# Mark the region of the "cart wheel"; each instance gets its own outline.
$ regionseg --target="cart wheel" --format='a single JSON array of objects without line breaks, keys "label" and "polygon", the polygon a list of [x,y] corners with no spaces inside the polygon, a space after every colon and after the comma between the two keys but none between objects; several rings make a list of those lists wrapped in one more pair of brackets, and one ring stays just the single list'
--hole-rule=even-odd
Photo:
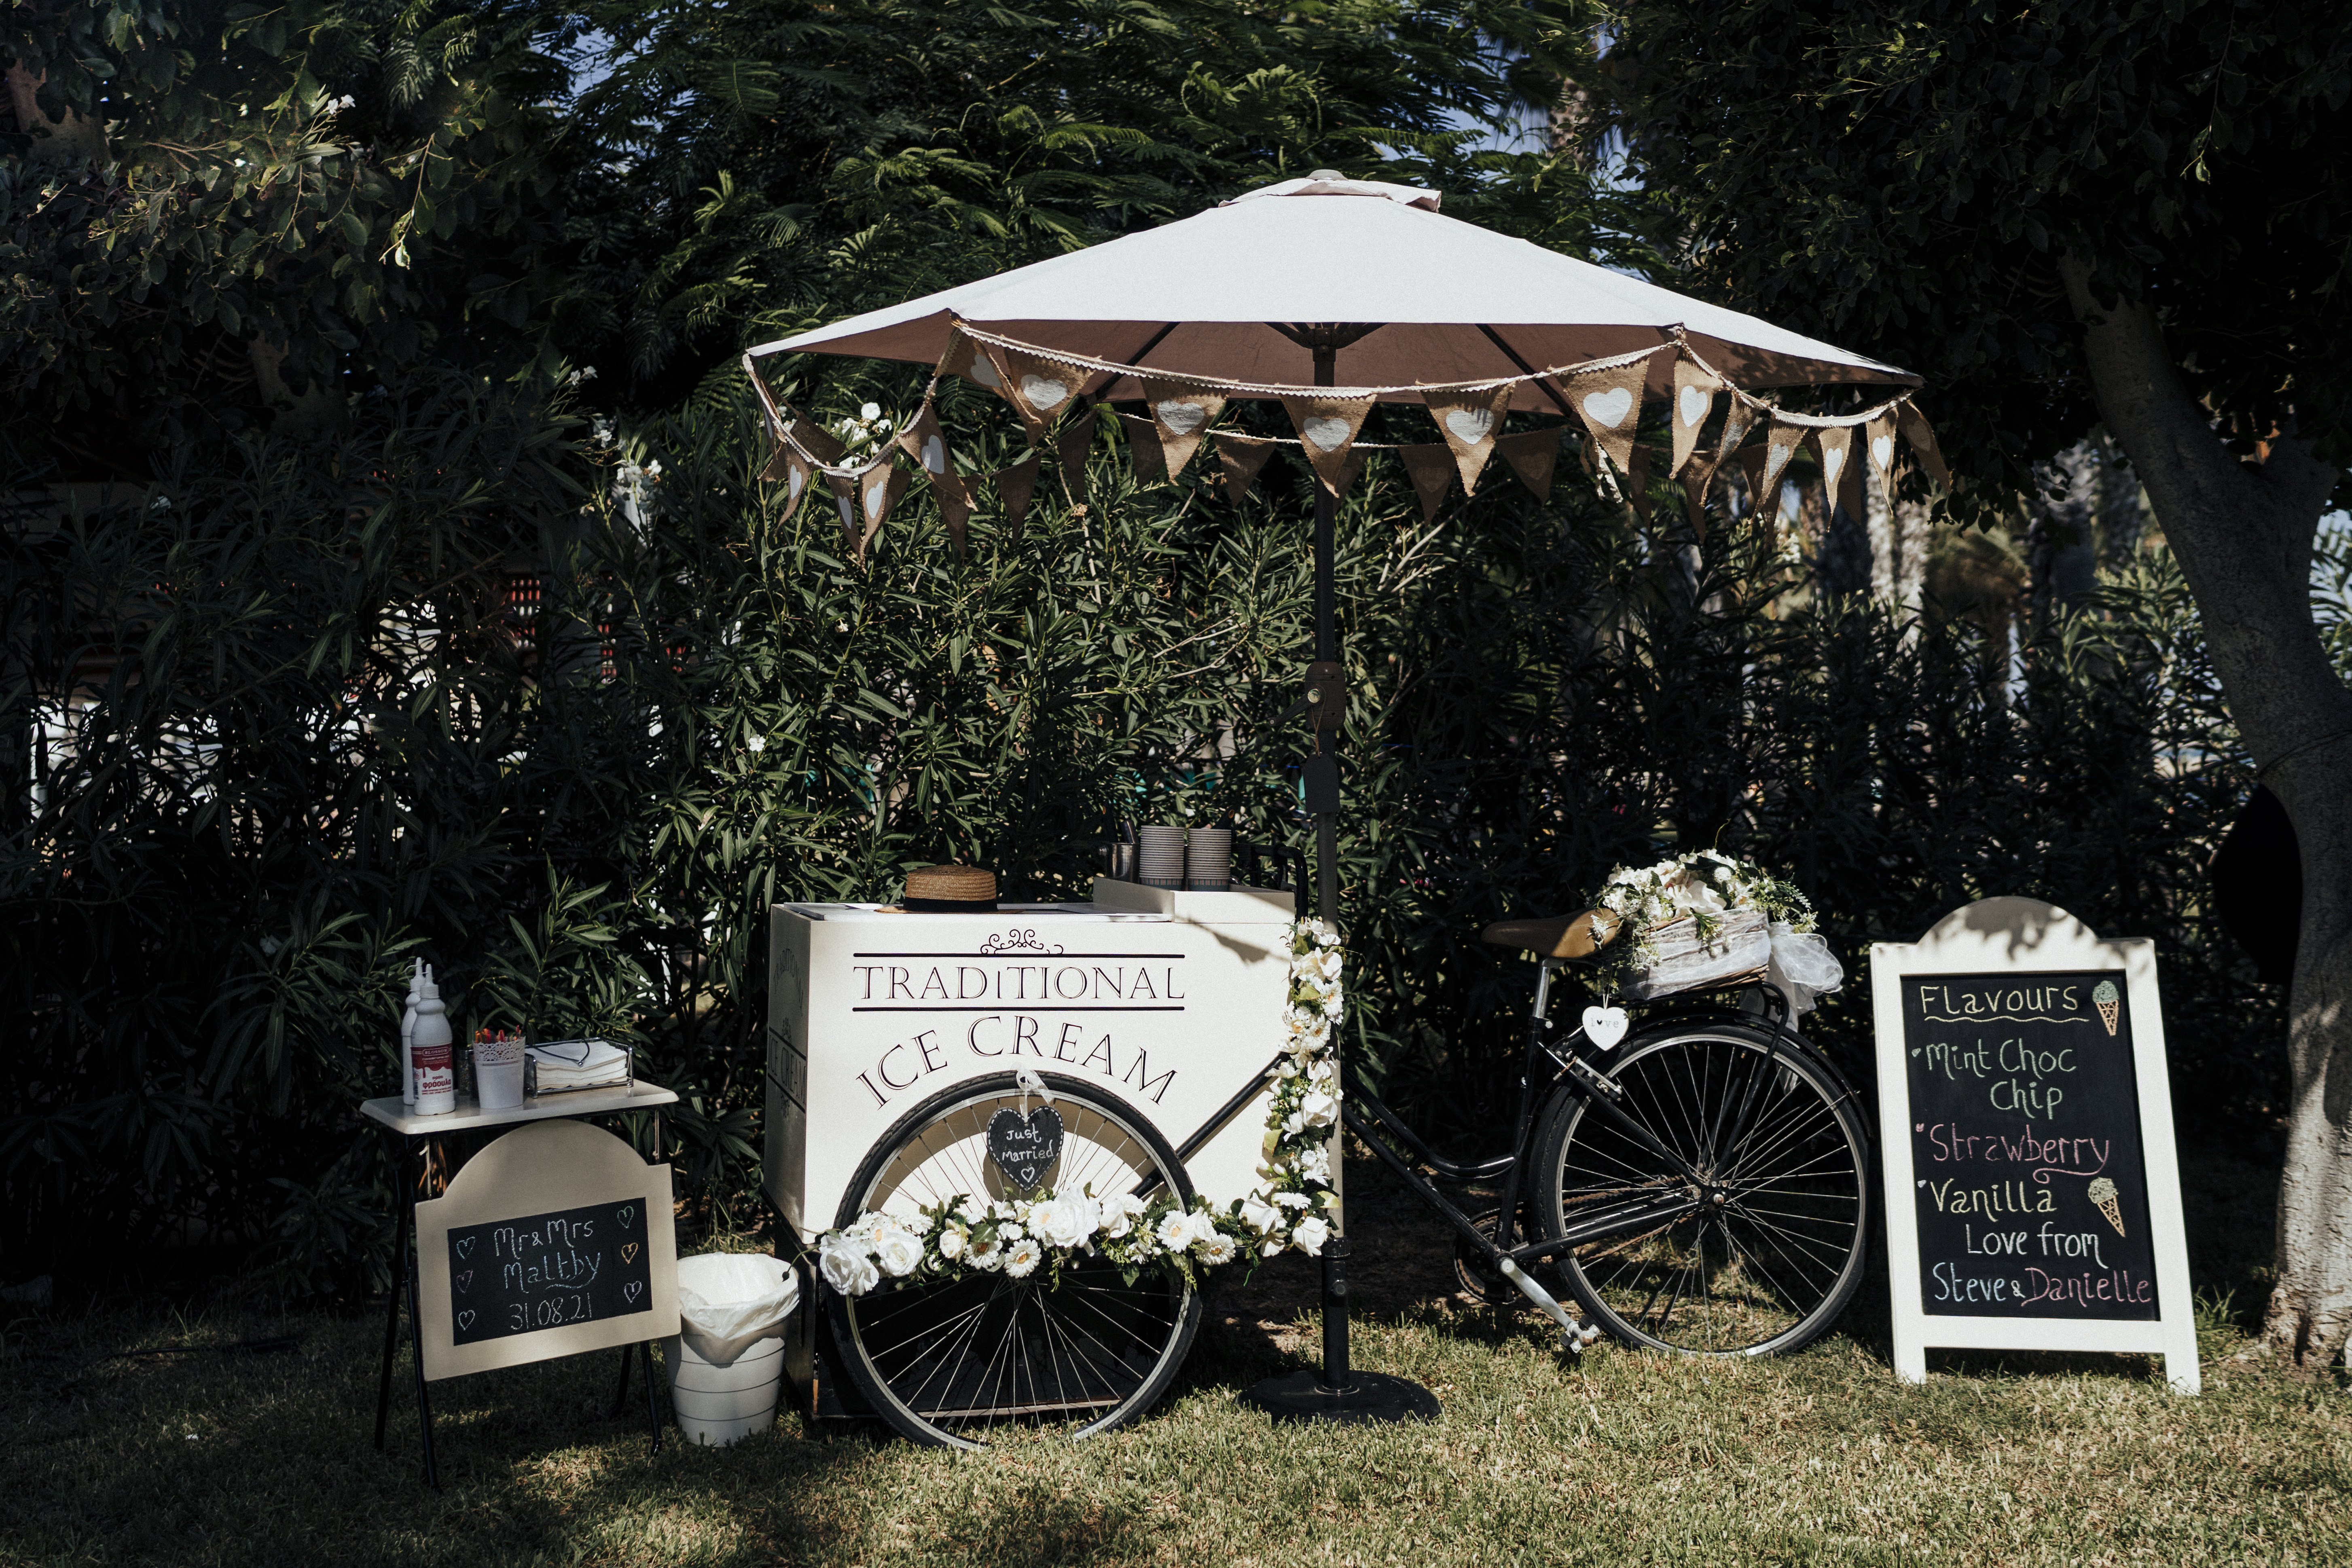
[{"label": "cart wheel", "polygon": [[[1148,1410],[1171,1386],[1203,1313],[1195,1292],[1157,1269],[1145,1270],[1131,1285],[1106,1260],[1080,1258],[1064,1268],[1058,1289],[1045,1269],[1026,1279],[975,1272],[960,1281],[890,1282],[861,1298],[824,1292],[845,1374],[877,1413],[912,1441],[963,1448],[980,1447],[1001,1425],[1060,1426],[1075,1439],[1122,1426]],[[1023,1110],[1024,1096],[1010,1073],[960,1083],[918,1106],[872,1149],[845,1192],[836,1224],[845,1226],[872,1210],[905,1215],[962,1194],[984,1200],[1007,1195],[1007,1183],[987,1153],[985,1130],[1000,1109]],[[1045,1074],[1065,1129],[1061,1153],[1040,1186],[1154,1196],[1164,1187],[1189,1207],[1193,1192],[1181,1164],[1156,1129],[1108,1094],[1080,1080]]]},{"label": "cart wheel", "polygon": [[1662,1224],[1564,1248],[1554,1258],[1576,1299],[1624,1342],[1693,1354],[1764,1354],[1795,1351],[1823,1333],[1858,1288],[1866,1257],[1868,1131],[1853,1096],[1833,1068],[1806,1046],[1773,1030],[1734,1024],[1677,1025],[1669,1021],[1630,1038],[1608,1059],[1603,1075],[1623,1091],[1615,1107],[1698,1172],[1705,1186],[1696,1186],[1591,1100],[1563,1089],[1547,1107],[1531,1177],[1538,1233],[1549,1239],[1612,1205],[1692,1194],[1703,1203]]}]

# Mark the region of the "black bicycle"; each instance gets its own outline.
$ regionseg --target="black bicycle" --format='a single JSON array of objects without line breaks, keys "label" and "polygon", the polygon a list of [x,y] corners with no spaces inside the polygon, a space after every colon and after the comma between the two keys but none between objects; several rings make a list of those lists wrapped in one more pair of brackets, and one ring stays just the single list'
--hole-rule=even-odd
[{"label": "black bicycle", "polygon": [[[1444,1158],[1349,1072],[1343,1121],[1456,1230],[1458,1271],[1465,1288],[1490,1303],[1525,1296],[1561,1325],[1568,1349],[1580,1350],[1603,1330],[1629,1344],[1700,1355],[1767,1354],[1796,1351],[1825,1331],[1857,1289],[1866,1257],[1871,1143],[1863,1106],[1834,1066],[1793,1027],[1784,994],[1754,975],[1729,988],[1658,999],[1612,1048],[1548,1016],[1557,975],[1606,946],[1614,921],[1604,910],[1493,924],[1483,940],[1539,958],[1509,1152],[1478,1162]],[[1454,1184],[1502,1184],[1496,1206],[1475,1215],[1448,1199],[1422,1170]],[[1538,1267],[1559,1278],[1593,1323],[1580,1323],[1536,1277]]]}]

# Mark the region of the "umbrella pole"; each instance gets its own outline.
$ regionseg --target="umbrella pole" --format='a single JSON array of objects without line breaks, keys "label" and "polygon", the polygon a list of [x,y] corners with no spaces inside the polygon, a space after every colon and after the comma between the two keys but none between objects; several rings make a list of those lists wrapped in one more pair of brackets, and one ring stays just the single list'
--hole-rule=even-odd
[{"label": "umbrella pole", "polygon": [[[1353,1424],[1437,1418],[1440,1403],[1419,1384],[1394,1375],[1358,1371],[1349,1363],[1348,1268],[1351,1247],[1345,1231],[1343,1133],[1334,1125],[1332,1154],[1334,1185],[1340,1194],[1339,1224],[1321,1250],[1324,1367],[1261,1381],[1240,1395],[1240,1401],[1267,1413],[1276,1423],[1314,1421]],[[1337,928],[1339,888],[1336,823],[1339,802],[1336,744],[1344,709],[1345,681],[1339,657],[1335,616],[1335,496],[1317,477],[1313,544],[1315,639],[1307,700],[1317,747],[1304,772],[1308,807],[1316,818],[1318,914]],[[1311,341],[1317,386],[1336,385],[1337,329],[1323,329],[1321,341]]]}]

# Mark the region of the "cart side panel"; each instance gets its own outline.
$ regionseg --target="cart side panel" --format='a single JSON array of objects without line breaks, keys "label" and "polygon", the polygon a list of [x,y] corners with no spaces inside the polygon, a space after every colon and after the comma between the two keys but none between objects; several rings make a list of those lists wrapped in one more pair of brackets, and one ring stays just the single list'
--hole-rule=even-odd
[{"label": "cart side panel", "polygon": [[805,1210],[807,1140],[810,939],[813,922],[780,906],[772,910],[765,1130],[764,1186],[771,1202],[796,1233],[811,1235]]}]

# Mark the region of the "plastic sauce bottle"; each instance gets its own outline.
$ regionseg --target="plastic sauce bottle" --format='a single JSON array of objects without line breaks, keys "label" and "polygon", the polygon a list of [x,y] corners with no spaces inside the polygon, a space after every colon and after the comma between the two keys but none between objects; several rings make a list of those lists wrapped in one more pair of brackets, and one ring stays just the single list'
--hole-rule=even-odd
[{"label": "plastic sauce bottle", "polygon": [[415,1070],[411,1056],[415,1026],[421,999],[425,971],[421,960],[414,960],[411,984],[407,994],[401,1032],[399,1075],[403,1103],[413,1106],[415,1100]]},{"label": "plastic sauce bottle", "polygon": [[415,1077],[415,1114],[433,1115],[453,1113],[457,1108],[455,1048],[451,1031],[437,984],[429,977],[424,982],[411,1047]]}]

